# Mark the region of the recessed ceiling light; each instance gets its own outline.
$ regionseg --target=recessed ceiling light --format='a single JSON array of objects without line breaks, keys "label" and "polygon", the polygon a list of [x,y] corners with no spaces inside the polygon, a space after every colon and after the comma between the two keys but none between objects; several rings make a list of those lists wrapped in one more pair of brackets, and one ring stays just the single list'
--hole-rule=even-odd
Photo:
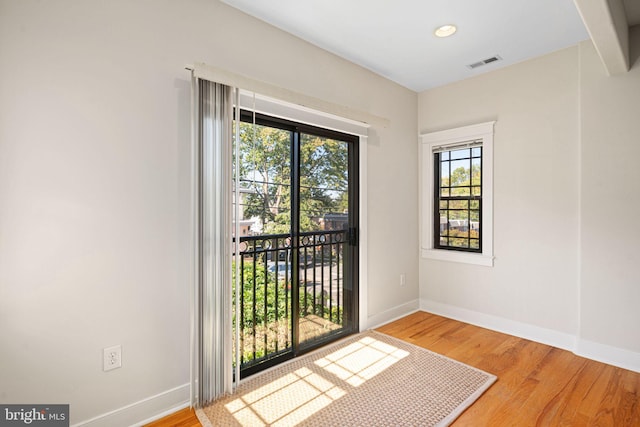
[{"label": "recessed ceiling light", "polygon": [[456,26],[451,24],[449,24],[441,26],[434,31],[435,36],[442,38],[451,36],[452,35],[457,31],[457,27]]}]

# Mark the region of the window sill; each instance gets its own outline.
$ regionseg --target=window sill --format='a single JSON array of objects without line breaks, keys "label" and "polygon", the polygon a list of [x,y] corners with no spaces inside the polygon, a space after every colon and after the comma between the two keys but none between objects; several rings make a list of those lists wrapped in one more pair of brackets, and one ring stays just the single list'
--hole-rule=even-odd
[{"label": "window sill", "polygon": [[424,258],[444,261],[455,262],[492,267],[493,267],[493,263],[494,257],[481,254],[472,253],[456,251],[433,249],[422,249],[421,251],[423,259]]}]

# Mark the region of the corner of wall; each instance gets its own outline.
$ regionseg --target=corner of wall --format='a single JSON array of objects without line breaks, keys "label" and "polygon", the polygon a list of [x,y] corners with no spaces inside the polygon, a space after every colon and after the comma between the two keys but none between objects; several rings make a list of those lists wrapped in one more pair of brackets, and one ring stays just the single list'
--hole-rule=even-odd
[{"label": "corner of wall", "polygon": [[420,299],[420,309],[424,311],[481,327],[548,345],[570,351],[574,350],[576,340],[575,336],[570,334],[540,327],[504,318],[462,308],[425,299]]},{"label": "corner of wall", "polygon": [[577,355],[583,357],[636,372],[640,373],[640,353],[587,340],[579,339],[573,352]]},{"label": "corner of wall", "polygon": [[366,325],[362,325],[361,330],[373,329],[401,318],[413,313],[419,310],[419,300],[415,299],[406,303],[391,308],[375,315],[368,317],[367,320]]}]

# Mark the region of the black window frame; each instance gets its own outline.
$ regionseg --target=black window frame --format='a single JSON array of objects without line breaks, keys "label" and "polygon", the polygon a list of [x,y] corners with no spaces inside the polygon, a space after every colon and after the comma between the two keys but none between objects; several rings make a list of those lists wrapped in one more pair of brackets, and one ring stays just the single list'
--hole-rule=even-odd
[{"label": "black window frame", "polygon": [[[483,254],[483,220],[482,216],[483,206],[484,180],[482,179],[483,161],[484,154],[481,142],[464,146],[456,145],[446,146],[437,151],[433,152],[434,171],[433,206],[433,248],[438,249]],[[467,237],[455,236],[450,235],[450,221],[447,219],[447,239],[455,238],[467,241],[467,247],[441,243],[442,234],[441,225],[441,204],[444,200],[447,204],[446,212],[467,210]],[[451,182],[446,186],[442,186],[441,173],[442,163],[449,163],[449,176],[451,176],[451,163],[460,160],[469,160],[470,167],[469,186],[451,186]],[[473,185],[473,159],[480,159],[480,185]],[[471,212],[477,212],[478,218],[478,238],[471,237],[472,225]],[[467,209],[457,208],[450,208],[449,204],[453,201],[467,201]],[[451,188],[468,188],[468,195],[451,195]],[[452,159],[451,152],[469,150],[469,155],[465,157]],[[480,148],[480,156],[474,156],[472,150]],[[474,195],[473,189],[480,187],[480,195]],[[471,247],[471,241],[477,241],[477,247]],[[443,189],[447,189],[449,195],[443,195]],[[477,207],[471,208],[472,202],[477,202]],[[442,159],[444,153],[448,154],[448,158]]]}]

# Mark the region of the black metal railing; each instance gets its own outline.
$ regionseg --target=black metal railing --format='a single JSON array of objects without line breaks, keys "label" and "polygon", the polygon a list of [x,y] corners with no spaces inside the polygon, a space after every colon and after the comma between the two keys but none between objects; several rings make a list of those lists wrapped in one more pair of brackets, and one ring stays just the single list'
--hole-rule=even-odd
[{"label": "black metal railing", "polygon": [[[240,281],[242,288],[239,301],[240,311],[235,313],[236,327],[240,328],[241,369],[248,368],[291,351],[292,345],[292,307],[297,306],[300,320],[299,341],[311,340],[318,336],[319,331],[314,331],[313,327],[325,330],[336,330],[343,326],[344,309],[342,301],[344,296],[343,281],[344,246],[347,242],[347,230],[332,230],[300,233],[297,247],[293,249],[291,235],[280,234],[253,236],[241,236],[239,241]],[[298,250],[298,271],[294,276],[292,268],[294,263],[293,250]],[[292,304],[294,279],[298,288],[298,304]],[[302,323],[309,319],[314,319],[306,327]]]}]

